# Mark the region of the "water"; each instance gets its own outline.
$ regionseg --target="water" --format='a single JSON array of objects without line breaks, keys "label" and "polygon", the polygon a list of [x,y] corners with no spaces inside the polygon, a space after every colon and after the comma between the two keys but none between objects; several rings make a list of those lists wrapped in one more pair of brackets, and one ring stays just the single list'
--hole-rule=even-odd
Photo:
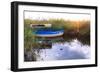
[{"label": "water", "polygon": [[60,60],[75,59],[85,59],[90,58],[90,47],[87,45],[81,45],[83,44],[76,39],[74,39],[70,42],[60,43],[54,43],[52,44],[52,48],[50,49],[51,48],[47,49],[49,48],[45,49],[41,49],[40,51],[42,51],[38,54],[41,56],[37,58],[38,61],[45,60]]},{"label": "water", "polygon": [[[28,61],[42,61],[57,60],[64,60],[79,59],[86,59],[90,58],[90,45],[86,44],[84,44],[81,42],[76,38],[72,39],[69,41],[64,41],[63,38],[54,38],[52,39],[48,38],[50,39],[45,39],[38,42],[42,44],[41,48],[37,47],[39,48],[33,48],[31,52],[30,50],[30,53],[28,54],[30,54],[28,58]],[[31,58],[34,56],[35,58],[35,60]],[[50,42],[52,41],[57,41],[55,42]],[[58,41],[62,41],[63,42],[58,42]]]}]

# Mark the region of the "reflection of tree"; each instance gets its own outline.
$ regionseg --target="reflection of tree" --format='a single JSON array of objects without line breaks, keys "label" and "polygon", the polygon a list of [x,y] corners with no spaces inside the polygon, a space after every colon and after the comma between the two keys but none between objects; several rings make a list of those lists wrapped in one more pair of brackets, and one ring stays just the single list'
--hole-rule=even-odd
[{"label": "reflection of tree", "polygon": [[77,39],[83,44],[91,45],[90,44],[90,35],[89,34],[87,35],[81,35],[77,33],[78,34],[71,36],[73,35],[63,35],[64,41],[70,42],[71,41],[73,40],[71,39]]},{"label": "reflection of tree", "polygon": [[90,45],[90,35],[86,35],[84,36],[79,36],[78,39],[82,44],[85,44]]}]

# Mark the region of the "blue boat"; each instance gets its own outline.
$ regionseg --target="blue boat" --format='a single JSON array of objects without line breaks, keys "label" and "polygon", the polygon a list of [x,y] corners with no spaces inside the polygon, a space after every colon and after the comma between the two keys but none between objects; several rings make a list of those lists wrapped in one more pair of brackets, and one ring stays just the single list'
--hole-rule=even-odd
[{"label": "blue boat", "polygon": [[35,36],[42,37],[53,37],[60,36],[64,34],[64,30],[60,29],[60,30],[46,29],[40,29],[35,32]]},{"label": "blue boat", "polygon": [[[34,35],[40,37],[53,37],[60,36],[64,34],[64,30],[62,29],[52,28],[51,26],[53,25],[49,24],[46,24],[42,25],[35,25],[32,27],[37,29],[34,31],[33,32]],[[41,27],[40,28],[40,26],[41,26]]]}]

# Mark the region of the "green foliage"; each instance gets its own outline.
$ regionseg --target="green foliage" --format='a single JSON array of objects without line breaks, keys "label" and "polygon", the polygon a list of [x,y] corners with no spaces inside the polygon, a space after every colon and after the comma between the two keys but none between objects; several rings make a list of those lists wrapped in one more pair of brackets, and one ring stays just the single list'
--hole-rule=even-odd
[{"label": "green foliage", "polygon": [[31,50],[32,46],[32,42],[33,38],[32,39],[33,34],[32,36],[32,30],[31,29],[27,27],[27,29],[25,26],[24,31],[24,45],[25,49],[30,50]]}]

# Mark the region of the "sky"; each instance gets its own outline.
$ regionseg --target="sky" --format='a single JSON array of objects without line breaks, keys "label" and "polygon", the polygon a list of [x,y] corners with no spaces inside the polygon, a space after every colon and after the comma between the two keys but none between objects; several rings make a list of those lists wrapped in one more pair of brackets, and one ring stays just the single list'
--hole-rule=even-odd
[{"label": "sky", "polygon": [[30,11],[32,12],[26,11],[24,11],[24,19],[28,19],[37,20],[47,20],[52,18],[55,19],[59,19],[72,20],[90,20],[90,14],[83,14],[81,13],[82,14],[76,13],[71,13],[67,12],[65,13],[61,13],[47,12],[38,12],[34,11],[36,12]]}]

